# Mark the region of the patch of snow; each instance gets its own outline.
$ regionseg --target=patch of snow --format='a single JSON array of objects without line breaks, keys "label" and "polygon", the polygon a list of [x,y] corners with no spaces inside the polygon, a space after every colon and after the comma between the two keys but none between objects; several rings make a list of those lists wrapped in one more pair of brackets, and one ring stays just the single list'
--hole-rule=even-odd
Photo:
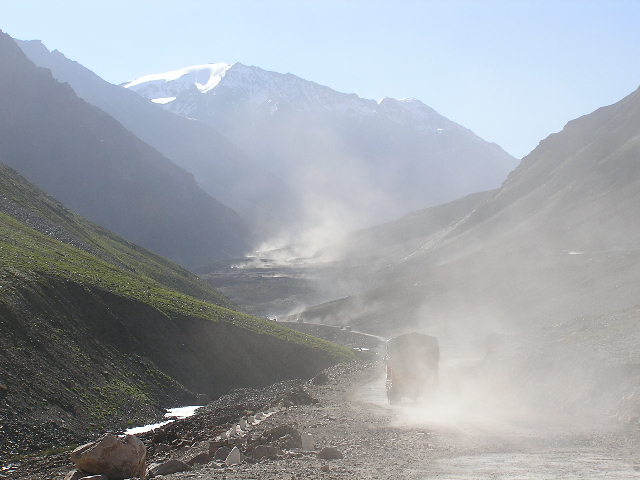
[{"label": "patch of snow", "polygon": [[570,251],[569,250],[568,255],[582,255],[585,253],[581,251]]},{"label": "patch of snow", "polygon": [[174,418],[181,419],[189,417],[195,414],[196,411],[203,406],[183,406],[185,407],[180,407],[168,409],[164,416],[167,418]]},{"label": "patch of snow", "polygon": [[173,422],[177,419],[182,419],[194,415],[197,409],[201,408],[201,406],[186,406],[182,407],[179,407],[168,409],[163,417],[170,419],[165,421],[157,423],[127,429],[124,433],[128,435],[135,435],[145,433],[156,429]]},{"label": "patch of snow", "polygon": [[124,431],[125,435],[135,435],[145,433],[154,430],[170,423],[175,420],[167,420],[167,421],[131,428]]},{"label": "patch of snow", "polygon": [[123,85],[126,88],[131,88],[146,84],[159,84],[178,81],[182,84],[195,84],[198,89],[204,93],[214,88],[224,76],[231,65],[224,63],[215,63],[211,64],[197,65],[162,73],[145,75]]},{"label": "patch of snow", "polygon": [[151,99],[151,102],[163,105],[167,104],[175,100],[177,97],[173,96],[175,97],[166,97]]}]

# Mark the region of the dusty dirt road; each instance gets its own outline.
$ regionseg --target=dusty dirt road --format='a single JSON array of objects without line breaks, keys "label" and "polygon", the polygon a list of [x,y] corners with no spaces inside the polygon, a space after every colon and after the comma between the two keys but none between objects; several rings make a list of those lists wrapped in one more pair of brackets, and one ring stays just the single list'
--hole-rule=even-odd
[{"label": "dusty dirt road", "polygon": [[320,401],[317,405],[293,406],[275,415],[255,428],[263,430],[282,424],[294,425],[299,431],[313,433],[317,447],[336,446],[345,456],[340,460],[319,460],[314,454],[298,453],[284,458],[221,468],[210,464],[190,471],[164,477],[174,479],[297,479],[301,478],[372,479],[512,480],[590,479],[626,480],[640,478],[640,444],[637,430],[591,433],[568,433],[559,428],[551,434],[534,426],[515,426],[470,415],[466,417],[439,407],[440,411],[416,406],[390,407],[386,405],[381,364],[365,366],[333,369],[328,385],[307,387],[310,394]]},{"label": "dusty dirt road", "polygon": [[[318,386],[308,381],[303,387],[318,403],[288,407],[249,429],[248,436],[257,437],[276,426],[290,425],[302,433],[312,433],[317,449],[327,446],[337,447],[345,457],[339,460],[321,460],[313,453],[287,450],[275,460],[243,461],[240,465],[224,466],[221,461],[197,465],[190,471],[158,477],[174,480],[192,479],[213,480],[224,479],[263,480],[324,479],[550,480],[554,479],[617,480],[640,479],[640,437],[637,427],[614,431],[595,427],[585,423],[582,429],[569,429],[541,418],[534,422],[518,421],[518,415],[499,415],[493,410],[489,416],[482,408],[474,408],[467,395],[460,395],[461,403],[451,395],[429,405],[407,405],[390,407],[386,402],[382,362],[368,364],[358,363],[337,366],[327,370],[328,384]],[[157,445],[151,444],[151,462],[175,458],[184,460],[208,449],[210,439],[216,436],[216,421],[207,422],[207,412],[198,420],[181,426],[175,422],[181,439],[199,438],[182,447],[173,447],[159,458]],[[30,472],[17,477],[27,479],[62,479],[71,466],[67,454],[42,458]],[[229,422],[236,418],[233,397],[226,407],[230,413]],[[211,415],[220,417],[220,411],[213,403]]]}]

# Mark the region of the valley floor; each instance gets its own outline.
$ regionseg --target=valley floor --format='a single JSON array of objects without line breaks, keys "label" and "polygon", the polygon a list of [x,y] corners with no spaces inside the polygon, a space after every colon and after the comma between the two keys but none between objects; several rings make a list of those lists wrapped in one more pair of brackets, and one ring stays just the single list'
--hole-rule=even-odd
[{"label": "valley floor", "polygon": [[[269,421],[274,424],[289,424],[313,434],[319,447],[334,445],[345,455],[343,460],[321,461],[312,454],[224,469],[226,479],[271,479],[320,478],[353,479],[434,479],[460,480],[533,479],[537,480],[566,479],[595,479],[626,480],[640,478],[640,460],[637,456],[640,438],[637,431],[590,434],[542,433],[532,430],[496,431],[480,424],[467,423],[453,424],[442,423],[436,418],[418,417],[411,407],[388,407],[384,395],[381,366],[376,365],[360,370],[343,372],[334,384],[310,388],[310,393],[319,400],[319,404],[291,408],[272,417]],[[198,471],[173,475],[177,479],[220,479],[220,470],[204,468]],[[323,465],[329,465],[328,473],[321,470]]]},{"label": "valley floor", "polygon": [[[584,479],[626,480],[640,478],[640,460],[637,456],[640,446],[640,437],[638,429],[595,433],[542,432],[530,427],[497,426],[469,418],[459,417],[459,421],[427,414],[413,406],[389,407],[385,400],[382,364],[343,364],[329,370],[329,384],[323,385],[305,384],[307,391],[319,403],[293,406],[273,415],[250,431],[255,436],[277,425],[291,425],[299,431],[313,433],[317,448],[336,446],[345,457],[339,460],[319,460],[315,454],[292,451],[277,459],[226,467],[213,463],[196,467],[192,470],[162,477],[175,480],[198,479],[261,479],[266,480],[307,478],[364,479],[519,480]],[[202,441],[169,453],[170,457],[185,458],[206,447],[208,442]],[[201,426],[199,431],[183,430],[183,437],[196,436],[203,434]],[[44,478],[42,472],[22,478]],[[63,470],[57,470],[57,478],[62,478]]]}]

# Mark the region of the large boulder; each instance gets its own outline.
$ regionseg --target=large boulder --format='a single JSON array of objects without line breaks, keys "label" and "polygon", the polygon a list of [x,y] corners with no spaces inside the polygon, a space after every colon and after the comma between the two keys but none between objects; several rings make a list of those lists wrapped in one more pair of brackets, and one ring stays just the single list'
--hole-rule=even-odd
[{"label": "large boulder", "polygon": [[143,443],[137,437],[130,435],[119,437],[111,434],[107,434],[96,441],[76,448],[71,455],[71,459],[78,469],[90,474],[105,475],[111,480],[118,480],[144,476],[146,468],[146,449]]}]

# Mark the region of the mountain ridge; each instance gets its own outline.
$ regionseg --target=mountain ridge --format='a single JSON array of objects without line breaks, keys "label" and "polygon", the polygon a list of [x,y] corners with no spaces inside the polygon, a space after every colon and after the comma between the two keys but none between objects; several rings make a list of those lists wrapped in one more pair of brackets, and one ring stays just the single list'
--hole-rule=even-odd
[{"label": "mountain ridge", "polygon": [[[207,123],[225,135],[258,164],[262,165],[284,181],[290,201],[279,209],[302,231],[325,222],[328,215],[315,206],[320,203],[358,228],[391,219],[406,212],[448,201],[467,194],[498,187],[516,161],[497,145],[486,142],[471,131],[448,119],[416,99],[397,100],[388,98],[376,101],[336,91],[326,86],[295,76],[235,63],[231,65],[207,64],[139,78],[122,84],[150,101],[161,99],[161,108]],[[363,195],[353,195],[354,189]]]},{"label": "mountain ridge", "polygon": [[[191,66],[162,73],[146,75],[120,84],[120,86],[137,92],[142,96],[152,101],[157,100],[153,94],[155,90],[162,99],[174,98],[183,93],[191,95],[214,93],[217,87],[240,88],[251,88],[261,83],[267,84],[268,96],[284,96],[290,107],[302,110],[307,109],[329,110],[333,107],[348,109],[362,113],[374,114],[385,108],[401,107],[405,115],[413,115],[406,124],[414,127],[425,126],[427,119],[434,123],[439,122],[443,126],[461,128],[479,138],[474,132],[448,119],[434,109],[415,97],[400,98],[384,97],[378,101],[361,97],[354,93],[345,93],[313,81],[304,79],[292,73],[282,73],[266,70],[259,67],[246,65],[240,62],[235,62],[230,64],[214,63]],[[209,72],[210,77],[203,82],[197,81],[202,78],[202,72]],[[279,80],[284,80],[287,87],[294,86],[297,88],[284,88],[279,84]],[[172,100],[161,104],[170,109]],[[180,110],[185,116],[189,116],[189,111]],[[267,98],[261,100],[271,103],[272,99]],[[262,106],[258,103],[256,107]]]},{"label": "mountain ridge", "polygon": [[509,176],[500,189],[491,192],[471,210],[455,219],[437,235],[416,240],[421,249],[370,276],[376,285],[365,292],[333,304],[311,308],[305,318],[346,323],[385,332],[421,325],[425,328],[465,328],[480,336],[492,332],[534,330],[586,315],[604,315],[633,307],[638,303],[640,271],[640,229],[636,220],[640,200],[640,88],[618,102],[567,123],[563,130],[544,139]]},{"label": "mountain ridge", "polygon": [[0,52],[3,70],[0,80],[2,116],[0,134],[0,159],[58,198],[71,208],[124,236],[157,252],[191,266],[209,261],[241,255],[249,248],[249,234],[245,225],[236,213],[207,194],[197,186],[193,176],[141,141],[105,112],[79,98],[69,85],[57,82],[48,70],[37,67],[27,59],[12,38],[2,32],[0,36]]},{"label": "mountain ridge", "polygon": [[16,40],[18,45],[29,59],[37,65],[49,69],[58,81],[69,84],[79,97],[105,111],[143,141],[155,148],[174,163],[193,174],[198,185],[210,195],[237,211],[253,228],[269,222],[273,213],[261,208],[260,199],[282,189],[279,180],[263,169],[248,160],[241,150],[215,129],[201,122],[176,115],[146,101],[136,94],[107,82],[79,63],[67,58],[63,53],[56,50],[51,51],[39,40]]}]

